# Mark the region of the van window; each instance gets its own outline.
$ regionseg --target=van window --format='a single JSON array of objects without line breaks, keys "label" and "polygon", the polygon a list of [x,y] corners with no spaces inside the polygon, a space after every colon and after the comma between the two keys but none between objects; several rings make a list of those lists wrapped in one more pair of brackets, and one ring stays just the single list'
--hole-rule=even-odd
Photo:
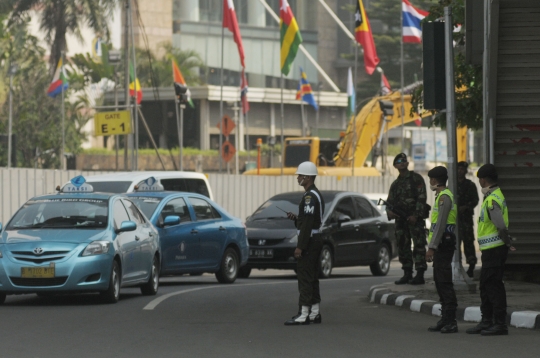
[{"label": "van window", "polygon": [[177,191],[198,193],[207,197],[210,197],[207,186],[205,181],[201,179],[179,178],[172,179],[161,179],[160,181],[166,191]]},{"label": "van window", "polygon": [[94,188],[94,192],[117,193],[126,193],[132,183],[131,181],[111,181],[95,182],[89,181],[88,183]]}]

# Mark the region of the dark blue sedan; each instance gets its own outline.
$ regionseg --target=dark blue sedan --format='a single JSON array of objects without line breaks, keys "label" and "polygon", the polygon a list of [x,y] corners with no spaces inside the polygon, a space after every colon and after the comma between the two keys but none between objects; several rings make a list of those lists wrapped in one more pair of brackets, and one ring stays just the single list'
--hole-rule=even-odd
[{"label": "dark blue sedan", "polygon": [[219,283],[232,283],[236,280],[240,267],[247,263],[249,250],[245,226],[240,220],[228,214],[225,210],[208,198],[202,195],[191,193],[158,191],[145,185],[139,185],[139,190],[125,195],[141,209],[141,211],[148,217],[159,233],[162,256],[160,276],[172,275],[214,273]]}]

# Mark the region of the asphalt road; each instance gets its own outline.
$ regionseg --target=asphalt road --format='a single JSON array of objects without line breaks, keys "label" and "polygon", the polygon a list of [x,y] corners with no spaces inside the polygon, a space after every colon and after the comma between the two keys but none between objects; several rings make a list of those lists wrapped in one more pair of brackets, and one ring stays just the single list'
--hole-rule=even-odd
[{"label": "asphalt road", "polygon": [[458,334],[445,335],[427,332],[427,327],[435,322],[438,318],[393,307],[370,304],[366,295],[372,285],[395,280],[402,272],[394,260],[389,276],[374,278],[366,267],[335,269],[333,278],[321,281],[323,323],[319,325],[299,326],[284,326],[283,322],[296,313],[298,296],[296,278],[290,271],[254,271],[249,279],[239,279],[232,285],[218,284],[213,275],[162,278],[158,296],[141,296],[138,289],[123,289],[120,303],[114,305],[100,304],[96,295],[63,296],[51,298],[40,298],[35,295],[9,296],[0,310],[0,357],[278,357],[496,357],[513,356],[538,357],[538,331],[510,329],[510,335],[505,337],[486,337],[465,335],[465,329],[475,324],[460,322]]}]

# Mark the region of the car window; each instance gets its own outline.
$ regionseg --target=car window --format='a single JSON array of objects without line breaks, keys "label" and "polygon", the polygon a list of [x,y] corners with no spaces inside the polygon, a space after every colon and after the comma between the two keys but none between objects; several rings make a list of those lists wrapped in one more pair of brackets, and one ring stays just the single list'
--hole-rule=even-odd
[{"label": "car window", "polygon": [[184,199],[182,198],[175,198],[166,203],[162,211],[161,211],[159,220],[162,224],[165,218],[170,215],[175,215],[179,216],[182,222],[188,222],[192,221],[188,208]]},{"label": "car window", "polygon": [[[212,219],[220,217],[216,210],[206,201],[198,198],[190,197],[189,200],[194,209],[196,216],[197,220],[205,220]],[[218,215],[217,217],[214,215]]]},{"label": "car window", "polygon": [[113,218],[116,230],[117,229],[119,229],[123,221],[130,221],[129,216],[124,206],[121,201],[122,200],[118,200],[114,203],[113,210]]},{"label": "car window", "polygon": [[345,198],[341,199],[336,206],[330,217],[330,222],[338,222],[338,219],[341,214],[349,216],[353,221],[355,218],[355,214],[353,202],[350,196]]},{"label": "car window", "polygon": [[373,217],[375,216],[374,209],[370,203],[365,199],[360,197],[354,197],[354,200],[356,204],[356,208],[358,213],[359,218],[368,218]]},{"label": "car window", "polygon": [[140,196],[129,196],[130,201],[134,203],[147,218],[151,218],[153,216],[154,212],[160,203],[162,199],[158,197]]},{"label": "car window", "polygon": [[143,215],[142,215],[138,209],[135,204],[130,201],[126,200],[122,200],[125,206],[132,221],[136,222],[138,224],[143,224],[147,221],[146,220]]},{"label": "car window", "polygon": [[166,191],[179,191],[197,193],[209,197],[208,189],[205,181],[201,179],[175,178],[171,179],[161,179],[160,181]]}]

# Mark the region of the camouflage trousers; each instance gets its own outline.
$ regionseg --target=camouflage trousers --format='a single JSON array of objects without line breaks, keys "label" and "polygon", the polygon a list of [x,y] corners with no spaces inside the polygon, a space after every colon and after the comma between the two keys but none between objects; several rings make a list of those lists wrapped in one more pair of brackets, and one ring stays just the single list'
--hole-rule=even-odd
[{"label": "camouflage trousers", "polygon": [[474,224],[471,216],[469,216],[464,218],[460,217],[459,220],[459,237],[463,245],[464,256],[468,265],[476,265],[477,262],[475,246]]},{"label": "camouflage trousers", "polygon": [[[395,231],[398,249],[398,256],[403,270],[412,270],[414,265],[415,270],[426,270],[427,266],[425,258],[427,241],[426,239],[425,220],[417,220],[416,224],[411,224],[404,220],[405,219],[397,218],[395,225]],[[411,241],[412,241],[414,247],[411,251]]]}]

